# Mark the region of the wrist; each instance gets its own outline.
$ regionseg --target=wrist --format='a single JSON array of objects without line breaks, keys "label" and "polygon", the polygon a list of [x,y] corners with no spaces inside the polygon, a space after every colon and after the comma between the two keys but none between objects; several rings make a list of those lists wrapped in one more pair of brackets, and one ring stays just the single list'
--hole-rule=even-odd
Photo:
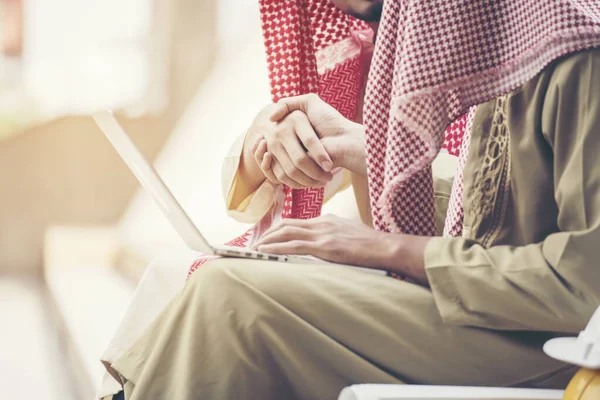
[{"label": "wrist", "polygon": [[380,232],[383,236],[382,241],[384,244],[384,248],[382,252],[383,259],[381,261],[383,267],[387,270],[398,272],[405,267],[402,262],[404,258],[405,248],[405,243],[402,236],[404,235],[384,232]]},{"label": "wrist", "polygon": [[421,283],[426,284],[428,283],[425,267],[424,258],[426,246],[432,238],[430,237],[388,233],[384,239],[386,244],[384,253],[383,266],[388,270],[403,275],[405,275]]},{"label": "wrist", "polygon": [[354,173],[365,176],[367,175],[366,156],[364,126],[358,123],[350,122],[350,123],[346,131],[348,140],[348,145],[346,153],[344,154],[343,167]]}]

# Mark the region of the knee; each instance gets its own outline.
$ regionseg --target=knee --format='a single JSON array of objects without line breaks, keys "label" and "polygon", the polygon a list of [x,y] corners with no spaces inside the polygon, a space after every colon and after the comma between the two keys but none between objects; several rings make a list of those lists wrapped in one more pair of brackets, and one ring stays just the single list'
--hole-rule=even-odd
[{"label": "knee", "polygon": [[275,263],[265,263],[259,260],[227,258],[219,258],[208,262],[191,275],[187,285],[192,286],[192,290],[201,292],[208,291],[217,291],[222,296],[233,296],[238,295],[242,292],[250,290],[269,294],[281,287],[285,280],[280,278],[285,274],[284,270]]},{"label": "knee", "polygon": [[192,274],[186,284],[186,289],[200,295],[219,295],[219,297],[227,296],[232,290],[235,285],[231,272],[232,267],[229,259],[224,260],[222,259],[216,259],[208,262]]},{"label": "knee", "polygon": [[206,326],[225,335],[229,332],[235,332],[236,336],[244,337],[249,340],[259,334],[257,330],[257,322],[264,320],[269,308],[267,298],[260,289],[243,279],[247,269],[243,262],[239,266],[236,261],[229,259],[225,261],[215,260],[206,264],[191,276],[186,286],[188,300],[187,311],[196,314],[201,314],[203,322]]},{"label": "knee", "polygon": [[186,288],[195,299],[216,313],[234,313],[240,315],[246,320],[252,320],[259,316],[264,310],[269,308],[269,304],[277,302],[287,289],[286,280],[279,279],[283,270],[252,260],[224,258],[212,260],[193,273],[187,283]]},{"label": "knee", "polygon": [[248,268],[242,260],[228,258],[212,260],[208,262],[192,274],[186,285],[186,289],[195,298],[210,305],[212,309],[232,309],[241,307],[245,301],[253,301],[252,298],[256,296],[252,287],[251,283],[247,282],[245,275]]}]

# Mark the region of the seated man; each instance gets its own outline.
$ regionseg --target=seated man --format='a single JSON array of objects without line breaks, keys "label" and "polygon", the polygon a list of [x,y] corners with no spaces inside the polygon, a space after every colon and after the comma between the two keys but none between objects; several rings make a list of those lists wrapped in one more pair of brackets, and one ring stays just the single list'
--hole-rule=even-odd
[{"label": "seated man", "polygon": [[[584,0],[532,3],[524,1],[464,2],[441,0],[333,0],[338,9],[325,0],[286,1],[263,0],[261,7],[268,51],[283,50],[290,58],[270,58],[274,95],[278,102],[261,113],[247,135],[227,204],[241,217],[261,220],[253,232],[252,245],[260,251],[312,255],[333,262],[387,270],[411,282],[331,264],[298,265],[228,258],[211,260],[193,272],[186,286],[130,349],[111,365],[124,384],[127,399],[335,399],[343,387],[355,383],[406,383],[563,388],[575,370],[542,354],[542,343],[557,334],[580,332],[600,302],[600,269],[594,266],[600,253],[600,170],[595,168],[600,146],[600,6]],[[477,103],[467,118],[460,170],[454,184],[443,237],[436,237],[430,164],[440,150],[447,125]],[[329,216],[312,218],[324,195],[321,187],[335,181],[338,167],[348,170],[368,186],[354,185],[364,224]],[[352,53],[350,41],[330,39],[339,31],[363,26],[340,11],[371,22],[378,38],[365,91],[364,84],[354,85],[362,52]],[[364,99],[364,120],[346,107],[353,92]],[[343,86],[347,99],[329,93]],[[314,43],[316,54],[307,50],[307,43]],[[301,95],[314,90],[322,96]],[[286,71],[279,82],[277,72]]]}]

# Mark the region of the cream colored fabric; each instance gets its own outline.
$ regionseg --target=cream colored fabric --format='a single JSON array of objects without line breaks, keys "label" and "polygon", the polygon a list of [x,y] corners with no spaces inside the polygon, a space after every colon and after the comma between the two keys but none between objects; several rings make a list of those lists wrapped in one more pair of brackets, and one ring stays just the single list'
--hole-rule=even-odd
[{"label": "cream colored fabric", "polygon": [[[198,257],[197,253],[190,250],[189,252],[157,256],[147,267],[138,285],[122,321],[102,356],[101,361],[108,366],[121,357],[126,350],[133,345],[167,305],[183,288],[185,284],[185,279],[190,265]],[[121,388],[118,382],[107,371],[96,394],[97,399],[111,396],[117,393]]]},{"label": "cream colored fabric", "polygon": [[550,335],[543,333],[511,332],[504,333],[466,327],[445,325],[440,317],[433,295],[428,289],[383,276],[335,265],[301,265],[233,259],[219,259],[210,262],[194,274],[184,289],[135,344],[112,366],[129,381],[128,399],[220,400],[224,399],[249,400],[336,399],[342,388],[356,382],[510,386],[518,385],[563,388],[575,370],[545,356],[539,349]]}]

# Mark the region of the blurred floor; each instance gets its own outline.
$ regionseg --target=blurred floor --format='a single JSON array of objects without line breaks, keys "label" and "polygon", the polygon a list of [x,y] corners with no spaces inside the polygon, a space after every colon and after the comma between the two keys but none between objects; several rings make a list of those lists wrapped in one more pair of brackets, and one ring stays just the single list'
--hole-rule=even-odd
[{"label": "blurred floor", "polygon": [[52,322],[50,305],[42,282],[31,279],[0,276],[0,398],[14,400],[74,400],[69,383],[69,378],[62,367],[65,362],[60,351],[60,341]]}]

